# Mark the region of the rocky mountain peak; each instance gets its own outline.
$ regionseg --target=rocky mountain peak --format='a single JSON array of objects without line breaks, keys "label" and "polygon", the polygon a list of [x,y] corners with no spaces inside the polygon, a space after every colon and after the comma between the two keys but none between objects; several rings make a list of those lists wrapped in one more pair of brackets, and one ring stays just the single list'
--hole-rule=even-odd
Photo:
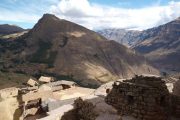
[{"label": "rocky mountain peak", "polygon": [[42,36],[48,36],[46,35],[53,37],[50,35],[60,33],[65,33],[75,31],[86,31],[87,33],[87,29],[81,26],[76,24],[69,21],[63,20],[65,19],[60,19],[54,15],[50,14],[44,14],[43,16],[34,27],[31,32],[34,31],[36,33],[40,34]]},{"label": "rocky mountain peak", "polygon": [[38,23],[45,23],[43,24],[51,23],[55,23],[60,21],[61,19],[52,14],[47,14],[49,13],[45,14],[44,14],[41,19],[40,19]]},{"label": "rocky mountain peak", "polygon": [[55,15],[47,13],[46,13],[41,17],[44,18],[57,18]]},{"label": "rocky mountain peak", "polygon": [[[83,38],[83,40],[84,41],[88,42],[88,37],[93,38],[93,40],[104,40],[106,39],[96,33],[82,26],[63,19],[60,19],[54,15],[50,14],[44,14],[43,16],[31,30],[28,35],[27,41],[27,45],[32,46],[36,46],[39,41],[51,42],[51,43],[55,44],[55,42],[62,42],[64,39],[65,38],[73,37],[81,39]],[[70,39],[68,40],[73,40],[71,39]],[[86,37],[84,38],[82,37]]]}]

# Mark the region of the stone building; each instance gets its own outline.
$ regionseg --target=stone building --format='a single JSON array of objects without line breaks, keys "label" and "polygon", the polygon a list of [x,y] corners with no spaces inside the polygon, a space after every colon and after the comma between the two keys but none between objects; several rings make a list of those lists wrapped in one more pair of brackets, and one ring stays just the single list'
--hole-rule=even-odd
[{"label": "stone building", "polygon": [[39,87],[39,91],[44,85],[45,88],[45,86],[53,91],[58,91],[68,89],[76,86],[78,85],[74,82],[72,81],[58,80],[60,81],[51,82],[44,84]]},{"label": "stone building", "polygon": [[20,88],[19,93],[19,94],[23,95],[21,94],[25,94],[31,92],[37,92],[39,87],[37,86],[33,86],[35,87],[28,87]]},{"label": "stone building", "polygon": [[39,79],[40,82],[44,83],[48,83],[54,81],[54,78],[52,77],[41,76]]},{"label": "stone building", "polygon": [[45,84],[44,84],[40,86],[38,90],[39,92],[48,91],[52,91],[52,88],[49,86]]},{"label": "stone building", "polygon": [[51,91],[40,91],[36,92],[30,92],[26,94],[22,95],[22,101],[24,102],[28,102],[29,101],[38,99],[45,100],[49,98],[53,98],[53,92]]},{"label": "stone building", "polygon": [[180,78],[178,81],[174,83],[173,94],[179,96],[180,96]]},{"label": "stone building", "polygon": [[32,87],[39,85],[37,81],[32,79],[31,77],[27,82],[28,85]]},{"label": "stone building", "polygon": [[60,84],[62,85],[63,89],[66,89],[77,86],[77,84],[76,83],[72,81],[60,80]]},{"label": "stone building", "polygon": [[173,114],[179,117],[180,111],[180,102],[177,97],[170,94],[166,86],[164,81],[162,81],[160,77],[153,77],[147,76],[145,77],[141,76],[137,76],[129,80],[121,81],[117,81],[113,84],[113,88],[112,89],[105,99],[107,103],[111,105],[116,108],[121,115],[130,115],[138,119],[139,120],[168,120],[171,115]]},{"label": "stone building", "polygon": [[59,86],[62,85],[60,86],[65,85],[71,87],[77,86],[77,83],[76,83],[72,81],[62,80],[57,81],[48,83],[46,84],[53,87],[55,86]]},{"label": "stone building", "polygon": [[12,97],[16,97],[18,94],[18,88],[12,87],[11,88],[7,88],[0,90],[0,99],[6,99]]}]

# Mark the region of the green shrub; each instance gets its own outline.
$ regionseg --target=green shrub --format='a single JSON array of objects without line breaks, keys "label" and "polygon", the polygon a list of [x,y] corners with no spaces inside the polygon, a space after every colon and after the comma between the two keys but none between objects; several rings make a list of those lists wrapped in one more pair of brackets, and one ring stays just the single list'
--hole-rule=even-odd
[{"label": "green shrub", "polygon": [[79,98],[75,100],[74,103],[74,109],[68,112],[63,115],[61,120],[95,120],[97,116],[97,114],[94,110],[95,106],[90,102],[84,101],[80,98]]}]

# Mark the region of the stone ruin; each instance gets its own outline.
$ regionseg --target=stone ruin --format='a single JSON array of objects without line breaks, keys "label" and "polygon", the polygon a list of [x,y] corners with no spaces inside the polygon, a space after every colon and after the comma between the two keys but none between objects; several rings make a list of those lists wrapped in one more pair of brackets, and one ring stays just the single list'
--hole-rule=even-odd
[{"label": "stone ruin", "polygon": [[180,98],[177,96],[171,95],[168,90],[166,86],[164,81],[162,81],[160,77],[153,77],[135,76],[135,77],[129,80],[120,81],[116,81],[113,85],[112,89],[105,99],[106,103],[116,108],[121,115],[130,115],[138,119],[139,120],[169,120],[171,116],[175,116],[179,118],[180,118]]}]

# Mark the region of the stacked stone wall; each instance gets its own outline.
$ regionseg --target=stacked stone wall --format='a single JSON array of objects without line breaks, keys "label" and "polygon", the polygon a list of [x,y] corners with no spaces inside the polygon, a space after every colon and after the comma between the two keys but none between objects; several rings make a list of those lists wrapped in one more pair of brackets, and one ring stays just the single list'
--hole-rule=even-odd
[{"label": "stacked stone wall", "polygon": [[172,95],[171,97],[171,101],[172,109],[171,107],[172,111],[172,115],[176,117],[180,118],[180,97],[175,95]]},{"label": "stacked stone wall", "polygon": [[[113,88],[109,94],[107,95],[106,100],[107,103],[113,106],[118,110],[121,115],[131,115],[138,119],[139,120],[166,120],[171,116],[172,110],[172,106],[174,106],[174,112],[177,113],[179,112],[179,107],[175,104],[180,101],[178,101],[174,102],[174,105],[170,104],[172,100],[170,99],[172,98],[168,91],[164,81],[163,81],[159,78],[152,77],[148,77],[136,76],[135,78],[122,82],[116,82],[114,83]],[[177,100],[174,96],[174,101]]]}]

